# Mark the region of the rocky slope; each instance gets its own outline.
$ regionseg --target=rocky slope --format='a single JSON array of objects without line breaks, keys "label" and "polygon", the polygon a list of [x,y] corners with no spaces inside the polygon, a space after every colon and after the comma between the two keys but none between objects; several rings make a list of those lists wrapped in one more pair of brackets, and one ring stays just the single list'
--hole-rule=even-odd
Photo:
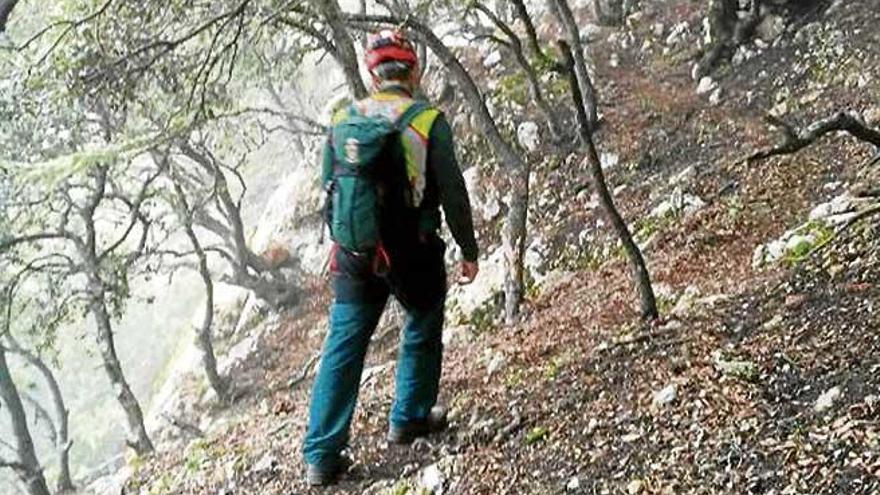
[{"label": "rocky slope", "polygon": [[[397,321],[393,315],[377,330],[364,379],[350,450],[356,464],[343,483],[321,493],[775,493],[880,494],[880,338],[877,309],[880,298],[880,222],[857,216],[876,204],[858,193],[877,189],[878,168],[861,166],[874,150],[846,136],[829,137],[795,155],[749,163],[742,158],[779,138],[762,120],[768,111],[797,126],[840,110],[859,112],[871,125],[878,125],[880,88],[876,1],[834,2],[828,11],[809,11],[794,19],[772,18],[759,28],[759,39],[738,50],[731,65],[707,80],[693,81],[690,62],[701,39],[702,7],[696,2],[679,0],[647,4],[620,29],[597,28],[582,10],[606,122],[597,136],[612,188],[648,259],[665,319],[653,326],[639,326],[627,268],[585,184],[586,169],[577,156],[556,157],[547,141],[528,130],[528,109],[508,123],[531,152],[535,172],[529,262],[532,287],[523,323],[508,329],[496,325],[497,255],[491,244],[497,239],[501,208],[491,169],[468,131],[468,120],[449,110],[463,143],[464,162],[478,165],[467,174],[475,194],[486,260],[480,285],[456,291],[449,317],[443,399],[452,409],[450,431],[407,448],[391,448],[382,440],[391,396]],[[262,494],[306,493],[298,449],[304,427],[310,372],[323,335],[328,298],[324,280],[314,280],[310,299],[291,314],[259,323],[260,335],[240,365],[247,389],[233,406],[203,423],[204,432],[177,432],[174,447],[149,460],[132,460],[125,473],[125,493]],[[505,82],[510,73],[488,45],[468,53],[502,111],[517,103]]]}]

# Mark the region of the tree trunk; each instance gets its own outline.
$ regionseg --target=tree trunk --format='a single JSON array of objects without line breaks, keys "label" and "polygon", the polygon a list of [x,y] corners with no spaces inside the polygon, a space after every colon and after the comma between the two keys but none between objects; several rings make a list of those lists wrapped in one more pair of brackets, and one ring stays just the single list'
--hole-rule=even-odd
[{"label": "tree trunk", "polygon": [[205,309],[201,326],[196,329],[196,343],[202,354],[202,365],[209,383],[221,402],[226,402],[229,397],[229,389],[225,380],[220,377],[217,367],[217,363],[212,340],[212,328],[214,313],[214,286],[212,276],[208,266],[207,256],[194,230],[194,225],[192,213],[185,192],[172,171],[171,176],[178,203],[176,208],[185,232],[198,259],[198,270],[204,284],[206,297],[205,304]]},{"label": "tree trunk", "polygon": [[524,272],[524,262],[527,232],[527,218],[529,195],[530,166],[526,161],[523,164],[509,171],[512,193],[506,220],[502,233],[502,247],[504,255],[505,265],[504,284],[505,304],[504,309],[505,323],[509,325],[515,324],[519,318],[521,305],[525,295]]},{"label": "tree trunk", "polygon": [[560,44],[569,74],[570,85],[577,112],[578,128],[581,143],[586,149],[591,178],[604,211],[606,215],[622,244],[626,253],[638,291],[640,299],[642,318],[646,320],[654,320],[659,316],[649,274],[642,253],[634,241],[628,227],[616,207],[611,193],[608,188],[601,165],[600,159],[594,144],[588,121],[581,102],[582,98],[577,81],[577,75],[572,62],[571,49],[563,43]]},{"label": "tree trunk", "polygon": [[354,42],[343,20],[343,13],[337,0],[311,0],[322,15],[332,31],[335,49],[334,56],[342,68],[349,87],[355,99],[363,99],[369,94],[360,74],[357,55]]},{"label": "tree trunk", "polygon": [[733,36],[737,20],[738,0],[709,0],[709,12],[708,16],[709,24],[709,37],[712,43],[716,43],[720,42],[725,43]]},{"label": "tree trunk", "polygon": [[90,197],[88,205],[79,211],[84,224],[85,240],[78,245],[83,263],[83,271],[87,278],[88,306],[96,325],[96,340],[102,359],[102,364],[114,390],[118,401],[125,412],[129,437],[126,442],[139,455],[149,454],[155,450],[147,434],[141,408],[125,377],[115,349],[115,343],[110,314],[106,304],[107,289],[101,277],[100,263],[97,254],[97,234],[95,222],[95,211],[104,198],[108,171],[106,166],[100,166],[95,169],[96,178],[94,194]]},{"label": "tree trunk", "polygon": [[104,290],[99,286],[101,282],[94,277],[90,276],[90,287],[91,299],[89,306],[97,328],[97,341],[102,359],[104,369],[112,385],[119,403],[125,412],[128,433],[127,444],[139,455],[144,455],[154,452],[154,447],[146,432],[142,410],[125,377],[116,352],[111,320],[104,301]]},{"label": "tree trunk", "polygon": [[69,412],[66,407],[63,395],[54,373],[38,355],[23,348],[11,335],[7,335],[11,350],[21,356],[42,375],[48,387],[52,400],[54,411],[54,420],[56,433],[54,441],[58,457],[58,465],[59,473],[56,487],[58,492],[62,493],[76,490],[70,474],[69,453],[71,445],[69,438]]},{"label": "tree trunk", "polygon": [[708,24],[709,46],[698,64],[697,75],[704,76],[712,72],[718,63],[732,54],[732,45],[738,19],[738,0],[709,0]]},{"label": "tree trunk", "polygon": [[614,26],[619,25],[623,22],[624,12],[623,0],[593,0],[594,13],[597,21],[600,25]]},{"label": "tree trunk", "polygon": [[524,25],[526,33],[526,37],[530,51],[534,57],[542,58],[546,59],[547,57],[541,47],[533,20],[523,0],[512,0],[514,11],[516,16]]},{"label": "tree trunk", "polygon": [[[178,142],[179,149],[187,157],[192,160],[214,179],[214,187],[220,212],[228,225],[217,226],[209,224],[206,218],[199,218],[199,224],[223,238],[234,254],[229,260],[232,266],[233,275],[229,283],[249,289],[274,308],[286,307],[295,303],[298,297],[297,287],[291,282],[272,270],[268,263],[250,249],[247,244],[245,231],[239,205],[231,195],[224,172],[210,153],[199,150],[185,142]],[[251,274],[252,269],[257,275]]]},{"label": "tree trunk", "polygon": [[584,50],[581,40],[580,31],[572,11],[567,0],[555,0],[555,12],[560,22],[564,27],[573,58],[574,69],[577,76],[577,81],[583,102],[582,106],[587,116],[588,129],[593,132],[598,124],[597,101],[597,95],[587,68],[584,56]]},{"label": "tree trunk", "polygon": [[8,24],[8,20],[17,4],[20,0],[0,0],[0,33],[5,32]]},{"label": "tree trunk", "polygon": [[0,398],[5,406],[11,420],[12,432],[15,449],[18,459],[8,463],[0,460],[0,467],[10,467],[14,469],[27,489],[29,495],[49,495],[49,490],[34,449],[33,441],[27,426],[27,419],[18,390],[13,382],[6,359],[6,349],[0,346]]}]

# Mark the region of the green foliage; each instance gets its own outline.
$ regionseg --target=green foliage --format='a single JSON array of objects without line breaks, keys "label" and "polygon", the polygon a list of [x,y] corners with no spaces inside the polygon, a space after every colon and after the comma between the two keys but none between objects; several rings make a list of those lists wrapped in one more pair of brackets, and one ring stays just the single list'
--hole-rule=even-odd
[{"label": "green foliage", "polygon": [[738,195],[733,195],[731,196],[725,196],[722,201],[727,217],[730,221],[736,221],[742,214],[746,210],[741,199]]},{"label": "green foliage", "polygon": [[189,475],[195,475],[201,470],[202,466],[210,460],[208,445],[204,440],[196,440],[189,445],[187,449],[184,464],[185,469]]},{"label": "green foliage", "polygon": [[473,327],[476,334],[481,334],[490,330],[495,327],[497,318],[499,314],[500,310],[497,297],[492,297],[483,303],[479,308],[475,309],[467,319],[466,323],[470,324]]},{"label": "green foliage", "polygon": [[668,226],[674,220],[675,215],[671,213],[661,217],[658,217],[650,215],[642,217],[636,221],[633,229],[635,233],[634,237],[639,242],[644,242],[656,233],[661,231]]},{"label": "green foliage", "polygon": [[675,305],[677,301],[674,297],[670,297],[669,295],[661,294],[655,294],[656,300],[657,309],[660,314],[668,314]]},{"label": "green foliage", "polygon": [[554,356],[544,367],[542,373],[545,380],[551,381],[555,380],[558,376],[562,366],[561,360]]},{"label": "green foliage", "polygon": [[540,286],[537,282],[531,270],[525,267],[524,272],[524,276],[525,294],[527,299],[533,299],[537,298],[540,293]]},{"label": "green foliage", "polygon": [[553,99],[562,99],[568,97],[570,94],[570,86],[568,81],[564,78],[557,75],[554,75],[548,82],[546,85],[546,93]]},{"label": "green foliage", "polygon": [[602,258],[596,250],[589,247],[580,248],[572,245],[569,255],[565,258],[570,260],[569,266],[574,270],[579,271],[595,271],[600,267],[605,260]]},{"label": "green foliage", "polygon": [[173,480],[169,473],[165,472],[149,487],[148,495],[168,495],[172,493]]},{"label": "green foliage", "polygon": [[524,441],[526,445],[533,445],[537,443],[542,442],[547,438],[549,432],[545,427],[539,426],[534,426],[526,435]]},{"label": "green foliage", "polygon": [[416,492],[416,488],[409,482],[404,480],[399,480],[393,487],[388,490],[388,495],[409,495]]},{"label": "green foliage", "polygon": [[511,388],[516,388],[522,385],[525,381],[525,371],[521,368],[513,368],[506,374],[504,382],[506,387]]},{"label": "green foliage", "polygon": [[497,94],[502,103],[507,102],[513,102],[521,106],[525,106],[529,100],[526,85],[526,77],[522,71],[517,71],[499,79],[498,84]]},{"label": "green foliage", "polygon": [[783,260],[787,265],[792,266],[802,262],[814,252],[832,240],[835,234],[833,229],[823,221],[810,221],[797,229],[797,233],[805,237],[793,246],[787,248]]}]

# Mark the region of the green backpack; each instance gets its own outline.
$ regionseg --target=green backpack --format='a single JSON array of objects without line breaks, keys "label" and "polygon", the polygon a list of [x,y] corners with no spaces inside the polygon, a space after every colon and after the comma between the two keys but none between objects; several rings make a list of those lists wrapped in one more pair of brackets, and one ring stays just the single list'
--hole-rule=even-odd
[{"label": "green backpack", "polygon": [[[346,116],[332,127],[330,139],[333,157],[333,171],[330,192],[328,217],[331,236],[339,246],[351,251],[365,251],[382,245],[382,212],[391,210],[398,214],[403,214],[399,207],[412,206],[406,174],[400,135],[415,118],[429,106],[423,102],[413,102],[394,123],[382,116],[367,116],[360,114],[354,106],[349,108]],[[409,197],[409,205],[399,205],[401,195]]]}]

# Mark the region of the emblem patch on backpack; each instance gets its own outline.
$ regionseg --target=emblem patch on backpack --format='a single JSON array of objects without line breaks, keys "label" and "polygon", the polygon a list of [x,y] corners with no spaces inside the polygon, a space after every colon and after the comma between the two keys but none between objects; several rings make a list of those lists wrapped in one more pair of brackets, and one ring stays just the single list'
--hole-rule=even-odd
[{"label": "emblem patch on backpack", "polygon": [[345,141],[344,150],[345,160],[351,164],[355,164],[359,163],[359,152],[358,148],[359,142],[356,138],[350,138]]}]

